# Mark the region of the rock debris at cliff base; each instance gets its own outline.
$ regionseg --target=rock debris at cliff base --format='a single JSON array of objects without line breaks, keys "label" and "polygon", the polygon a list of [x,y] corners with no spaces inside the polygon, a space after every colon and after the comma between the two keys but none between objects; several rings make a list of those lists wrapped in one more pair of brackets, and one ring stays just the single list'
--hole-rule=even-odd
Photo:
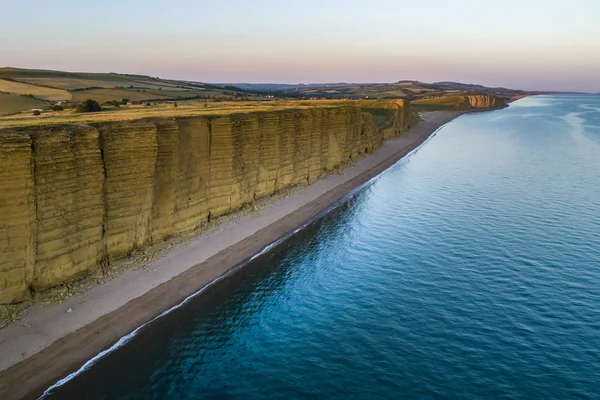
[{"label": "rock debris at cliff base", "polygon": [[115,261],[176,235],[197,231],[211,220],[290,187],[306,185],[380,146],[384,139],[395,137],[419,120],[407,102],[385,102],[385,107],[391,108],[394,118],[390,125],[380,129],[374,124],[372,115],[358,107],[320,108],[241,114],[215,118],[200,117],[150,118],[139,120],[6,129],[0,131],[0,304],[14,303],[28,299],[32,291],[42,291],[95,273],[109,271]]}]

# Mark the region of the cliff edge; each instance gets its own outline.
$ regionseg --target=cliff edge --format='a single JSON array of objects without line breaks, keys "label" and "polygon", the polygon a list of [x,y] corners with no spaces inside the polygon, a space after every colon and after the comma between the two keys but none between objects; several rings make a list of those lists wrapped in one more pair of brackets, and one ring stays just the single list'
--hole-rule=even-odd
[{"label": "cliff edge", "polygon": [[[225,116],[191,116],[148,118],[125,121],[105,121],[0,129],[0,305],[20,302],[41,291],[110,269],[115,262],[146,246],[158,244],[173,236],[200,230],[212,219],[234,211],[256,200],[293,186],[305,185],[379,147],[384,140],[399,135],[419,120],[409,103],[402,101],[368,102],[362,101],[354,106],[347,106],[233,114]],[[384,115],[387,119],[378,127],[376,115]]]},{"label": "cliff edge", "polygon": [[466,111],[487,110],[501,108],[505,107],[507,104],[507,98],[486,94],[459,94],[455,95],[448,95],[440,97],[431,97],[412,101],[412,104],[417,108],[423,110],[457,110]]}]

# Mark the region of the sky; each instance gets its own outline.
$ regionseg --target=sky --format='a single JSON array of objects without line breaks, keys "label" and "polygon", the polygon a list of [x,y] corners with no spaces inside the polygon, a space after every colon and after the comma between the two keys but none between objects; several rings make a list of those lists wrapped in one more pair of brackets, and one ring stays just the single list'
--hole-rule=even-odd
[{"label": "sky", "polygon": [[520,89],[600,92],[600,0],[503,0],[497,1],[443,0],[210,0],[145,0],[55,1],[24,3],[11,0],[0,0],[3,18],[0,27],[0,66],[94,72],[119,72],[207,82],[256,83],[393,82],[409,78],[429,82],[448,80]]}]

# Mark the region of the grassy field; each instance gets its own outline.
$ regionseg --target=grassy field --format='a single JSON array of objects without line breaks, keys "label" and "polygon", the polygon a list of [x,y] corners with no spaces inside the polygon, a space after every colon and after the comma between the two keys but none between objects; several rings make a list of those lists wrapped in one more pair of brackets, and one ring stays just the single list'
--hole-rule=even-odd
[{"label": "grassy field", "polygon": [[0,79],[0,92],[3,92],[17,94],[29,94],[43,100],[71,100],[72,95],[68,91],[32,85],[18,82]]},{"label": "grassy field", "polygon": [[196,90],[182,89],[172,89],[169,88],[165,89],[160,90],[156,89],[152,89],[146,90],[146,92],[155,94],[159,96],[178,97],[192,97],[201,94],[206,94],[210,95],[211,93],[205,89],[200,88]]},{"label": "grassy field", "polygon": [[413,108],[417,111],[446,110],[455,109],[458,105],[462,99],[460,96],[445,96],[447,97],[430,98],[411,101]]},{"label": "grassy field", "polygon": [[82,89],[92,87],[112,87],[124,85],[128,86],[134,83],[129,81],[119,82],[103,80],[96,80],[73,78],[55,77],[41,78],[37,78],[15,78],[19,81],[35,85],[51,86],[49,87],[59,88],[67,90],[78,89]]},{"label": "grassy field", "polygon": [[78,77],[19,77],[14,79],[18,81],[34,85],[38,85],[64,89],[67,90],[73,90],[89,88],[121,88],[150,89],[157,90],[160,88],[175,91],[183,91],[193,89],[191,85],[180,84],[167,81],[158,80],[154,78],[138,79],[131,79],[127,78],[110,80],[106,79],[101,79],[93,77],[89,79]]},{"label": "grassy field", "polygon": [[[284,110],[300,110],[314,108],[326,108],[350,106],[375,109],[383,105],[383,102],[325,100],[303,101],[294,101],[286,100],[282,101],[214,102],[208,102],[190,101],[178,102],[178,108],[172,104],[160,103],[156,106],[146,107],[139,105],[116,108],[108,108],[101,112],[92,113],[76,114],[71,110],[56,112],[52,111],[46,112],[39,116],[35,116],[28,113],[10,116],[0,117],[0,127],[12,127],[69,123],[77,123],[132,120],[146,118],[167,117],[202,116],[214,117],[221,116],[231,116],[244,113],[277,111]],[[392,110],[385,109],[381,115],[387,119],[391,114]],[[389,101],[384,103],[390,105]]]},{"label": "grassy field", "polygon": [[20,112],[20,111],[46,107],[46,102],[21,95],[15,94],[0,93],[0,115],[4,115],[16,113]]},{"label": "grassy field", "polygon": [[100,103],[117,100],[128,99],[134,101],[142,101],[152,99],[169,99],[170,97],[164,95],[142,91],[122,89],[106,89],[103,88],[99,89],[90,89],[74,91],[72,93],[74,102],[81,102],[90,99],[96,100]]},{"label": "grassy field", "polygon": [[159,88],[177,91],[181,91],[190,90],[191,87],[182,84],[178,84],[166,81],[156,80],[155,78],[137,79],[128,79],[128,78],[108,80],[109,79],[101,79],[92,77],[91,79],[72,77],[20,77],[15,79],[21,82],[28,83],[34,85],[39,85],[46,86],[68,90],[75,90],[95,87],[106,88],[122,88],[120,87],[131,88],[151,89],[158,90]]},{"label": "grassy field", "polygon": [[[125,98],[135,102],[176,100],[197,98],[209,101],[228,101],[238,97],[251,100],[265,100],[265,94],[247,93],[241,90],[232,89],[226,90],[217,86],[206,84],[163,79],[155,77],[109,73],[77,73],[58,71],[35,70],[12,68],[0,68],[0,92],[16,94],[31,94],[38,98],[46,100],[71,100],[75,103],[90,99],[103,103],[109,101],[121,100]],[[24,102],[18,102],[9,105],[5,102],[0,108],[0,114],[6,114],[31,109],[24,106],[19,110],[18,105]]]}]

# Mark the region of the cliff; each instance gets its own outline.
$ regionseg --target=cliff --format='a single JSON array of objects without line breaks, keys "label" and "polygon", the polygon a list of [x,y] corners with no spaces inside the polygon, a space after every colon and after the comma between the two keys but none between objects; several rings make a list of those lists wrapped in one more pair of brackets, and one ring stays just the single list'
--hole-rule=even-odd
[{"label": "cliff", "polygon": [[506,103],[504,98],[502,98],[486,94],[472,94],[468,95],[460,96],[460,100],[455,108],[459,110],[481,109],[485,109],[500,108],[505,107]]},{"label": "cliff", "polygon": [[506,99],[488,94],[458,94],[454,95],[450,95],[420,99],[412,101],[412,104],[417,108],[421,110],[462,110],[466,111],[471,110],[486,110],[498,108],[502,108],[506,106]]},{"label": "cliff", "polygon": [[[115,262],[146,246],[158,244],[173,236],[198,230],[212,219],[233,211],[258,199],[296,185],[305,185],[379,147],[385,139],[399,135],[419,120],[408,103],[400,101],[361,105],[235,114],[215,117],[195,116],[148,118],[126,121],[101,121],[85,124],[70,124],[0,129],[0,304],[23,301],[34,291],[40,291],[109,269]],[[384,109],[392,117],[383,127],[378,127],[371,112],[365,110]]]}]

